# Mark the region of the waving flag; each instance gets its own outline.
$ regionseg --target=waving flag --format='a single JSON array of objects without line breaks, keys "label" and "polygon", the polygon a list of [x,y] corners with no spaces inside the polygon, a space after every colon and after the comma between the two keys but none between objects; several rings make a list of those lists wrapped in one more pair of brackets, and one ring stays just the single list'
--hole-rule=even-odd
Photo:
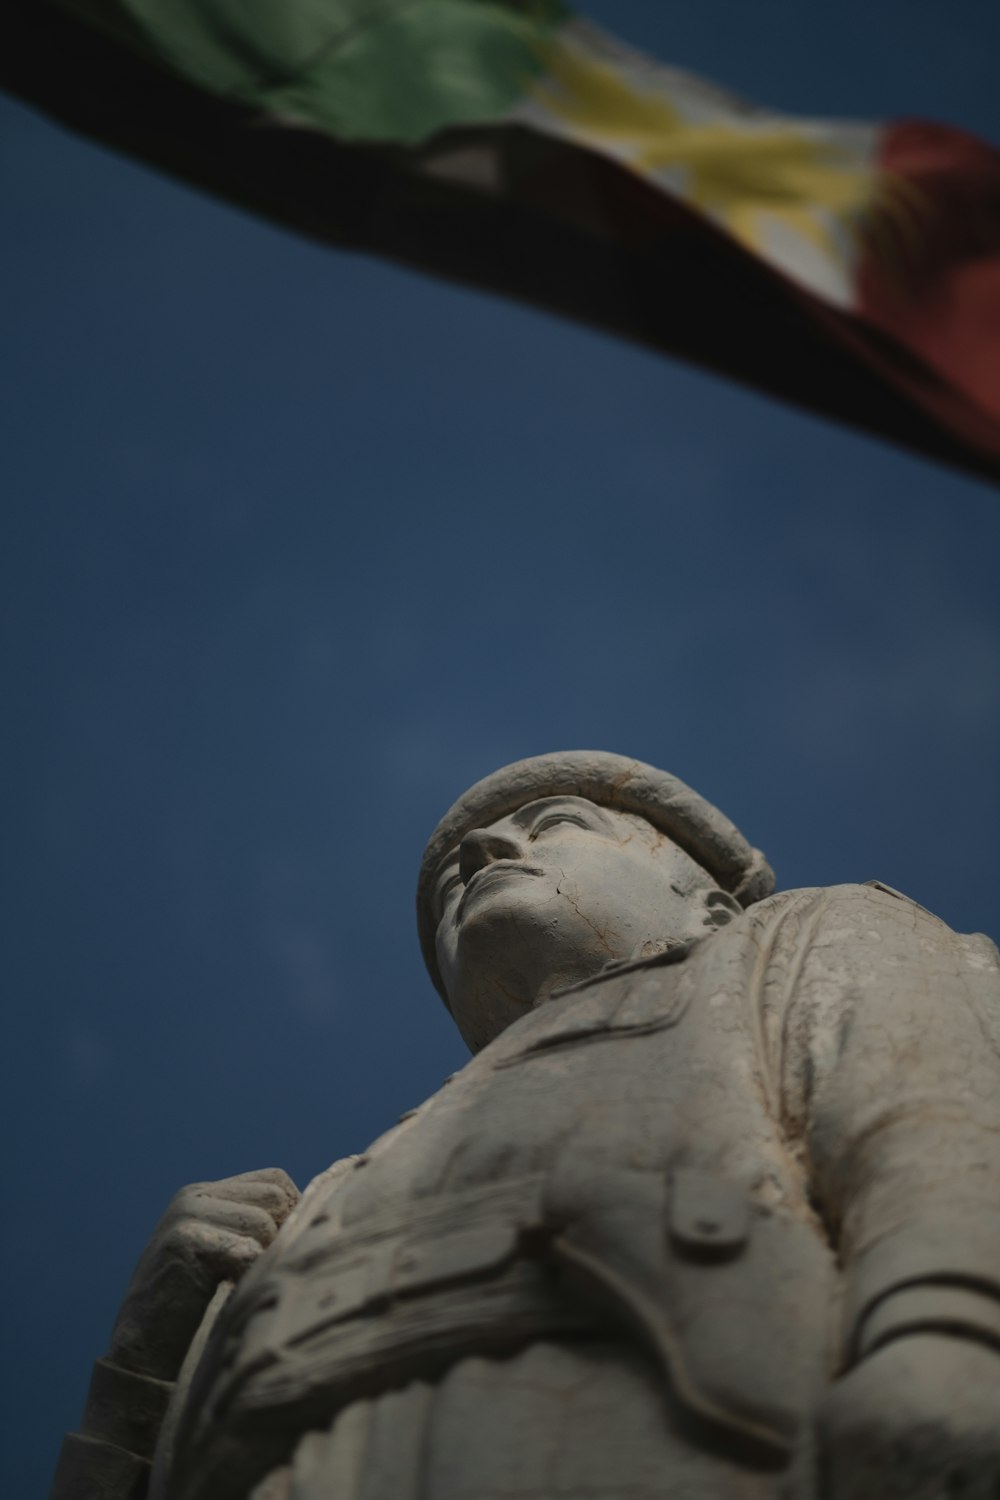
[{"label": "waving flag", "polygon": [[382,253],[595,323],[983,474],[1000,475],[1000,151],[958,129],[916,121],[867,124],[793,119],[763,109],[622,46],[551,0],[54,0],[19,0],[0,72],[7,85],[79,127],[315,236]]}]

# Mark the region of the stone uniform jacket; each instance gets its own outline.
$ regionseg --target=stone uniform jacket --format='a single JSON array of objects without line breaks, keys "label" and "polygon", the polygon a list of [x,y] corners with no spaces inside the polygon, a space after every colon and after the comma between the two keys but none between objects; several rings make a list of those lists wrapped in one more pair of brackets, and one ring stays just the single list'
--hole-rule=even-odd
[{"label": "stone uniform jacket", "polygon": [[314,1183],[282,1233],[238,1288],[201,1362],[181,1425],[170,1495],[187,1500],[238,1498],[288,1454],[291,1436],[325,1424],[343,1403],[440,1370],[460,1356],[615,1328],[643,1345],[677,1398],[731,1439],[787,1455],[825,1384],[867,1347],[906,1328],[945,1328],[1000,1339],[1000,966],[988,939],[960,936],[910,900],[876,884],[786,892],[763,901],[688,952],[618,969],[551,1000],[515,1023],[424,1105],[355,1160],[338,1164]]},{"label": "stone uniform jacket", "polygon": [[618,1336],[647,1351],[669,1398],[701,1417],[722,1444],[742,1444],[783,1464],[827,1383],[872,1344],[907,1328],[942,1328],[1000,1340],[1000,965],[987,938],[958,936],[925,910],[881,886],[850,886],[788,892],[763,901],[690,950],[606,973],[529,1012],[360,1158],[338,1163],[311,1185],[292,1217],[237,1289],[201,1357],[181,1419],[167,1492],[171,1500],[242,1500],[307,1431],[324,1428],[345,1404],[442,1371],[467,1355],[511,1352],[539,1340]]}]

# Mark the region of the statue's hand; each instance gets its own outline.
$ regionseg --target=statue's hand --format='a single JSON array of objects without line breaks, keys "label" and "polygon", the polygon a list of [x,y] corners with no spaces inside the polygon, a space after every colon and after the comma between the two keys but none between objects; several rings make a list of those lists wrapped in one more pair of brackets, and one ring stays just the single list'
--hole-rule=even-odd
[{"label": "statue's hand", "polygon": [[992,1500],[1000,1494],[1000,1352],[969,1339],[928,1333],[909,1333],[877,1349],[831,1388],[818,1414],[816,1433],[816,1492],[821,1500],[960,1500]]},{"label": "statue's hand", "polygon": [[113,1330],[109,1359],[127,1370],[168,1380],[176,1378],[189,1345],[220,1281],[238,1279],[271,1241],[300,1196],[294,1183],[282,1169],[269,1168],[214,1182],[193,1184],[181,1190],[173,1199],[137,1265]]}]

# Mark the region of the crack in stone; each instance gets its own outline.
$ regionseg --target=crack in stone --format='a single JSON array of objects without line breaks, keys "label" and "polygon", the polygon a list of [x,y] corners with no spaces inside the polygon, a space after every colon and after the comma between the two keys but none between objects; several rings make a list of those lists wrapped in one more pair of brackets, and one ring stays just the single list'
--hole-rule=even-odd
[{"label": "crack in stone", "polygon": [[[602,932],[595,924],[579,907],[570,895],[560,885],[556,886],[556,894],[565,898],[582,921],[591,929],[598,941],[611,958],[615,957],[614,951],[607,940],[606,931]],[[566,880],[565,871],[561,871],[562,878]]]}]

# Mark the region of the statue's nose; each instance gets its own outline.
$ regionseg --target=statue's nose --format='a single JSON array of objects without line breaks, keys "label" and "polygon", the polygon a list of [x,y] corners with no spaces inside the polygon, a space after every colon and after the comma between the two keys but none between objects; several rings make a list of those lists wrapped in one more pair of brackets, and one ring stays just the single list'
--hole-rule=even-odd
[{"label": "statue's nose", "polygon": [[523,852],[515,838],[482,829],[474,829],[465,835],[460,844],[459,870],[463,883],[467,883],[476,872],[492,862],[499,860],[517,860],[523,858]]}]

